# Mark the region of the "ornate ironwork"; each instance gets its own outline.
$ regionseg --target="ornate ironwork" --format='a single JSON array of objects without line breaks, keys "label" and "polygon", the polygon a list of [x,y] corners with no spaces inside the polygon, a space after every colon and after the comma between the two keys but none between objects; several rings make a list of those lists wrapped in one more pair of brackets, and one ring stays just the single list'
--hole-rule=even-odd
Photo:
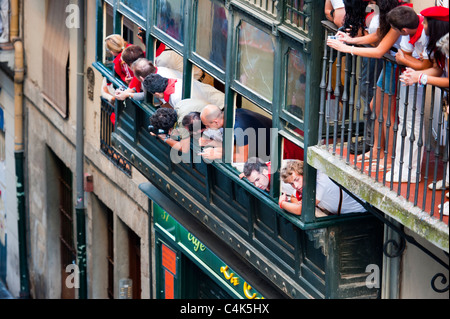
[{"label": "ornate ironwork", "polygon": [[[386,256],[390,258],[393,258],[400,257],[403,253],[406,247],[406,242],[404,238],[400,236],[400,241],[399,243],[393,239],[386,241],[384,245],[383,246],[383,251]],[[389,251],[389,246],[393,248]]]},{"label": "ornate ironwork", "polygon": [[[348,191],[344,188],[341,188],[349,195],[363,206],[367,209],[366,210],[375,216],[394,231],[397,232],[400,237],[401,243],[399,244],[394,240],[390,240],[386,242],[383,248],[384,254],[389,257],[397,257],[401,256],[406,246],[406,242],[407,242],[415,246],[437,262],[442,266],[448,270],[449,269],[449,265],[434,254],[429,250],[423,246],[413,237],[405,233],[404,230],[398,227],[384,217],[383,213],[369,203],[365,202],[355,195]],[[435,283],[437,279],[441,278],[441,283],[444,285],[449,281],[443,273],[438,273],[434,275],[431,281],[431,286],[433,290],[439,293],[443,293],[449,290],[448,286],[442,289],[437,288]],[[387,253],[387,247],[390,243],[397,249],[396,253]],[[444,252],[446,255],[448,261],[448,253]]]},{"label": "ornate ironwork", "polygon": [[[434,276],[433,277],[431,281],[431,286],[434,291],[440,293],[444,293],[448,291],[449,289],[448,280],[444,274],[443,273],[439,273]],[[441,284],[443,284],[443,285],[447,284],[447,286],[445,288],[441,289],[437,288],[435,283],[438,278],[441,278]]]}]

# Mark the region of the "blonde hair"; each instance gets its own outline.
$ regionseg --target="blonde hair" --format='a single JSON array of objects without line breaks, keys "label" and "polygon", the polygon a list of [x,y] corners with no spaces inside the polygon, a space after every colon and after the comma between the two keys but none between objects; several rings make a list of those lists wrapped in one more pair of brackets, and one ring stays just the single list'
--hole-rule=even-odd
[{"label": "blonde hair", "polygon": [[105,38],[105,41],[107,49],[118,54],[122,52],[125,48],[126,46],[126,42],[123,38],[123,37],[117,34],[112,34]]},{"label": "blonde hair", "polygon": [[291,161],[288,161],[285,166],[281,168],[280,175],[283,182],[286,182],[289,177],[295,172],[299,175],[303,175],[303,170],[304,162],[299,160],[295,160]]}]

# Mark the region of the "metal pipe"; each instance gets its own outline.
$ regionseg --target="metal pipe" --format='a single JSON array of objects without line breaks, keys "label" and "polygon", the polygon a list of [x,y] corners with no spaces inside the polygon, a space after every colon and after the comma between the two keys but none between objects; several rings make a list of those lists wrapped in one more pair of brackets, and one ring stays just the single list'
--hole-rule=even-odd
[{"label": "metal pipe", "polygon": [[20,298],[29,298],[30,294],[29,285],[29,279],[27,255],[26,220],[24,176],[24,149],[23,126],[23,86],[25,70],[24,69],[24,52],[22,39],[20,38],[19,15],[19,0],[11,0],[11,7],[10,39],[13,43],[14,49],[14,116],[15,120],[14,141],[15,145],[14,149],[16,173],[16,191],[18,210],[18,234],[19,256],[20,278]]},{"label": "metal pipe", "polygon": [[84,71],[85,55],[84,48],[85,18],[84,16],[85,0],[78,0],[77,4],[79,11],[80,24],[77,33],[77,82],[76,95],[77,107],[76,114],[77,118],[76,125],[76,181],[77,187],[76,218],[77,240],[77,262],[79,269],[79,284],[80,282],[78,297],[80,299],[87,299],[86,251],[86,228],[85,215],[86,211],[85,207],[84,188]]}]

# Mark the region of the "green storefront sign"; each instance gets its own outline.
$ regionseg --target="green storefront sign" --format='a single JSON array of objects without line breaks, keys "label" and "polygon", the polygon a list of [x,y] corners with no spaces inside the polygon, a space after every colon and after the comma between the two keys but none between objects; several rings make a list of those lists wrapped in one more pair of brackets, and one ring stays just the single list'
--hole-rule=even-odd
[{"label": "green storefront sign", "polygon": [[257,291],[243,278],[227,265],[192,234],[182,226],[168,213],[161,208],[157,204],[153,203],[153,207],[155,230],[172,240],[174,245],[183,253],[197,264],[205,272],[215,279],[216,282],[233,294],[236,298],[249,299],[264,299],[264,297]]}]

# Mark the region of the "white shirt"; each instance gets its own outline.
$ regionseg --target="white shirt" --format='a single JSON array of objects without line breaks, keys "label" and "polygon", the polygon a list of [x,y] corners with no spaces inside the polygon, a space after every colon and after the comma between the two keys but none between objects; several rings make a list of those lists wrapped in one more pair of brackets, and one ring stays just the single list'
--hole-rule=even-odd
[{"label": "white shirt", "polygon": [[373,13],[374,15],[371,20],[367,29],[368,33],[371,34],[377,32],[377,31],[379,27],[379,14]]},{"label": "white shirt", "polygon": [[344,8],[345,6],[343,0],[330,0],[330,1],[332,5],[335,10],[340,8]]},{"label": "white shirt", "polygon": [[412,56],[417,59],[421,57],[424,59],[429,59],[426,49],[426,48],[428,44],[428,37],[425,33],[425,30],[423,30],[421,35],[419,39],[413,44],[409,43],[410,39],[410,35],[401,37],[400,48],[405,52],[412,53]]},{"label": "white shirt", "polygon": [[[337,213],[339,205],[340,193],[339,186],[329,179],[329,177],[323,173],[317,170],[316,198],[319,202],[318,206],[323,209],[331,213]],[[363,206],[354,199],[344,191],[342,193],[343,197],[341,209],[341,214],[351,213],[366,212]]]}]

